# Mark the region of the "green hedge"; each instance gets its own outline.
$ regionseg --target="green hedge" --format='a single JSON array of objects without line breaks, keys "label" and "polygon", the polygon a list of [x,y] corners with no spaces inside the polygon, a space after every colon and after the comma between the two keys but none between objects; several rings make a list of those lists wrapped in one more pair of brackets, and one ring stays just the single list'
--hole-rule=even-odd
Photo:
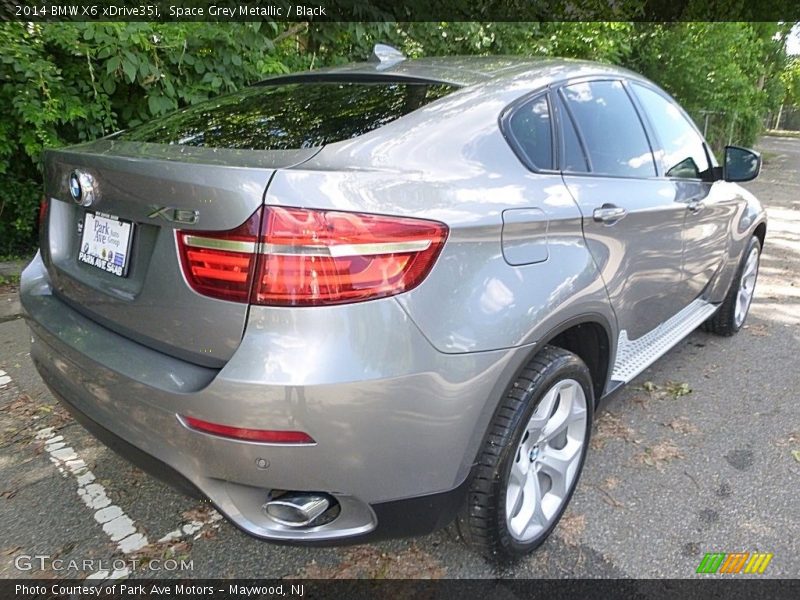
[{"label": "green hedge", "polygon": [[[661,25],[616,22],[608,23],[305,23],[39,23],[0,23],[0,171],[7,183],[0,193],[0,255],[28,251],[35,243],[35,221],[40,193],[42,149],[93,139],[249,84],[268,75],[367,58],[375,41],[391,42],[411,57],[450,54],[514,54],[586,58],[619,64],[644,73],[677,96],[700,123],[702,110],[718,112],[710,138],[716,149],[724,145],[726,132],[735,131],[737,143],[752,144],[765,112],[777,109],[784,95],[780,75],[785,63],[784,42],[789,26],[769,23],[685,23]],[[732,129],[726,122],[735,116],[738,122]]]}]

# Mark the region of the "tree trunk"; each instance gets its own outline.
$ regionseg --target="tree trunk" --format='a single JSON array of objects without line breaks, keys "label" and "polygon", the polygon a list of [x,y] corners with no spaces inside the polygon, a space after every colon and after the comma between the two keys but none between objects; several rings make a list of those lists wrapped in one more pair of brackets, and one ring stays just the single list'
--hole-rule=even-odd
[{"label": "tree trunk", "polygon": [[784,106],[783,103],[780,106],[775,123],[773,129],[780,129],[780,121],[781,119]]}]

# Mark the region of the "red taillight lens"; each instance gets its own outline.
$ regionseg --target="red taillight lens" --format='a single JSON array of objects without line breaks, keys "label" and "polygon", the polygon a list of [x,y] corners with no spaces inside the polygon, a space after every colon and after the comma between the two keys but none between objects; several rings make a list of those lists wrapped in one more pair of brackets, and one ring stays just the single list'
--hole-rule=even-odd
[{"label": "red taillight lens", "polygon": [[236,427],[214,423],[186,416],[180,417],[187,426],[192,429],[206,433],[239,440],[266,443],[301,444],[315,444],[314,439],[304,432],[298,431],[272,430],[260,430]]},{"label": "red taillight lens", "polygon": [[42,197],[39,208],[38,217],[38,227],[41,228],[44,224],[47,217],[49,207],[49,203],[46,197]]},{"label": "red taillight lens", "polygon": [[321,211],[293,208],[271,207],[266,211],[263,232],[263,244],[251,300],[256,304],[305,306],[335,304],[360,301],[393,295],[413,288],[421,282],[430,270],[446,238],[448,228],[439,222],[334,211]]},{"label": "red taillight lens", "polygon": [[[432,221],[344,212],[277,207],[269,207],[264,210],[260,235],[252,233],[258,212],[244,225],[233,232],[178,232],[184,270],[193,288],[203,294],[245,302],[242,292],[253,279],[250,300],[253,304],[288,306],[328,305],[362,301],[388,296],[412,289],[422,281],[431,269],[445,241],[448,229],[445,225]],[[236,297],[232,297],[230,283],[236,277]],[[240,230],[246,227],[249,233],[243,238]],[[238,232],[239,238],[228,238]],[[256,251],[257,261],[251,260]]]},{"label": "red taillight lens", "polygon": [[185,276],[193,289],[201,294],[221,299],[242,302],[248,302],[255,268],[261,212],[257,211],[244,224],[233,230],[222,232],[206,231],[178,232],[178,242],[182,265]]},{"label": "red taillight lens", "polygon": [[39,228],[44,224],[44,221],[47,216],[47,207],[49,206],[49,202],[47,202],[47,198],[42,198],[39,202]]}]

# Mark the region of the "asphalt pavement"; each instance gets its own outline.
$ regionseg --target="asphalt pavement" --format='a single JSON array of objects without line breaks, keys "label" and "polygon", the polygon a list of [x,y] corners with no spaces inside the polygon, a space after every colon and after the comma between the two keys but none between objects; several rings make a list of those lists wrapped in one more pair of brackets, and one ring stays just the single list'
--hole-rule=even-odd
[{"label": "asphalt pavement", "polygon": [[[553,536],[533,555],[510,566],[496,567],[467,550],[449,528],[429,536],[358,546],[322,549],[274,545],[251,538],[223,520],[206,504],[183,496],[135,468],[96,441],[59,408],[36,373],[29,356],[30,339],[25,324],[10,307],[0,318],[0,577],[307,577],[433,578],[533,577],[697,577],[695,570],[706,552],[768,552],[774,555],[762,577],[797,577],[800,571],[797,541],[800,537],[800,407],[800,369],[800,139],[763,138],[765,165],[760,178],[748,186],[766,205],[770,219],[755,300],[745,329],[731,339],[697,331],[633,381],[599,417],[584,473],[570,508]],[[8,285],[0,290],[0,305],[11,307],[13,292]]]}]

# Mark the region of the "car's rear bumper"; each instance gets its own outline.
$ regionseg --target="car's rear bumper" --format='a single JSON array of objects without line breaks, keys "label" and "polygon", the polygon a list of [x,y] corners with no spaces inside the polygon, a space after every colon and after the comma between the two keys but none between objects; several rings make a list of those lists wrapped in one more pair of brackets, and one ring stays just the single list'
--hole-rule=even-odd
[{"label": "car's rear bumper", "polygon": [[[198,366],[156,351],[121,336],[81,315],[53,295],[44,266],[38,256],[23,274],[21,297],[33,338],[31,357],[49,388],[108,443],[127,454],[143,455],[206,496],[237,525],[253,535],[276,540],[325,541],[377,533],[393,535],[421,533],[445,522],[460,497],[477,448],[503,387],[524,358],[525,349],[454,355],[441,354],[432,347],[393,300],[376,301],[322,315],[322,320],[336,318],[338,327],[320,329],[309,319],[292,318],[269,326],[269,313],[251,314],[251,324],[236,354],[221,371]],[[329,492],[341,503],[342,513],[330,523],[306,530],[289,529],[273,522],[260,510],[270,490]],[[247,428],[300,430],[309,433],[317,443],[309,446],[263,444],[226,439],[189,430],[178,420],[178,414]],[[413,507],[411,523],[397,519]]]}]

